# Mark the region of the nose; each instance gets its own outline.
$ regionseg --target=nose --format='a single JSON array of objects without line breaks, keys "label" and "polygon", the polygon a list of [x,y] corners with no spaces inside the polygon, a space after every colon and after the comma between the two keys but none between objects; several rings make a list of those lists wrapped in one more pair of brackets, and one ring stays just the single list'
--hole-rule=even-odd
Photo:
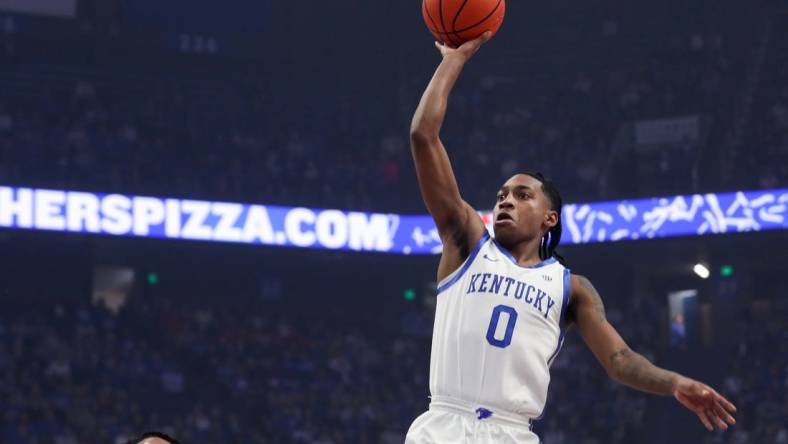
[{"label": "nose", "polygon": [[498,204],[498,208],[501,209],[506,209],[504,208],[510,209],[514,207],[512,200],[511,194],[507,194]]}]

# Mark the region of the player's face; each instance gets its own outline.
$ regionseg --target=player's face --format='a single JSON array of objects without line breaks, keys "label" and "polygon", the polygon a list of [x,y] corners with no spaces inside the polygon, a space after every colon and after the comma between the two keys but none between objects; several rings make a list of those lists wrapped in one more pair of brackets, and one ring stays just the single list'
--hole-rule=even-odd
[{"label": "player's face", "polygon": [[518,174],[509,179],[500,189],[497,194],[493,215],[495,238],[504,246],[517,244],[541,236],[557,222],[557,212],[551,209],[549,200],[542,189],[542,185],[540,181],[528,175]]}]

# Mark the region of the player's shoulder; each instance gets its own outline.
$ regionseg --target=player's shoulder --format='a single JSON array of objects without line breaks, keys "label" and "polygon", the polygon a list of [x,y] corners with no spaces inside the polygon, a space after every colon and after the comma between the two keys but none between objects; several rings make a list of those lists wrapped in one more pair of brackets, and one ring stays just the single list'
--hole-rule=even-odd
[{"label": "player's shoulder", "polygon": [[567,320],[570,324],[574,322],[575,310],[581,305],[593,299],[593,294],[597,294],[590,281],[586,276],[574,273],[570,273],[569,280],[569,297],[567,310],[568,314]]},{"label": "player's shoulder", "polygon": [[586,276],[575,273],[570,273],[570,283],[573,287],[586,286],[592,286],[591,282]]},{"label": "player's shoulder", "polygon": [[579,300],[586,299],[595,299],[599,298],[599,294],[589,279],[583,275],[572,273],[570,275],[570,305]]}]

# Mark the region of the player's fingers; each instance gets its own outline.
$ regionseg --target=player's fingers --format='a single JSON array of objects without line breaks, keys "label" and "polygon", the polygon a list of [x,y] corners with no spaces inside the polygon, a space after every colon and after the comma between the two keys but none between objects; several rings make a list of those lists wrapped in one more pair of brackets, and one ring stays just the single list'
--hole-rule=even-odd
[{"label": "player's fingers", "polygon": [[716,426],[722,430],[727,430],[728,426],[726,422],[722,420],[718,413],[713,409],[707,409],[706,414],[707,412],[707,417],[708,417],[713,421]]},{"label": "player's fingers", "polygon": [[466,43],[470,47],[472,51],[476,51],[485,43],[491,39],[492,35],[491,31],[486,31],[478,37]]},{"label": "player's fingers", "polygon": [[461,45],[462,47],[466,47],[472,52],[476,52],[481,46],[483,42],[482,43],[481,36],[477,38],[472,40],[470,40],[466,42]]},{"label": "player's fingers", "polygon": [[695,412],[708,431],[713,431],[713,427],[710,422],[704,411],[705,410],[699,410]]},{"label": "player's fingers", "polygon": [[715,402],[714,410],[717,415],[729,424],[733,425],[736,423],[735,418],[732,417],[719,402]]},{"label": "player's fingers", "polygon": [[492,36],[492,32],[486,31],[478,37],[472,40],[466,41],[462,46],[468,48],[471,53],[475,53],[483,44],[490,40]]},{"label": "player's fingers", "polygon": [[442,56],[444,57],[449,54],[454,48],[446,43],[442,43],[436,42],[436,46]]},{"label": "player's fingers", "polygon": [[729,411],[734,412],[738,411],[737,410],[737,409],[733,403],[732,403],[724,397],[715,391],[714,392],[715,396],[715,400]]}]

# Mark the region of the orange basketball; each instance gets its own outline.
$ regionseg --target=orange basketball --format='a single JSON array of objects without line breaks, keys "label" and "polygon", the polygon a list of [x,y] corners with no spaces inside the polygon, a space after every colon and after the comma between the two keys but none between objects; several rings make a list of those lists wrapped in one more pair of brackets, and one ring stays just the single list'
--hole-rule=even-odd
[{"label": "orange basketball", "polygon": [[495,34],[502,24],[505,13],[505,0],[423,0],[422,11],[426,25],[437,41],[456,47],[469,40],[474,39],[489,30]]}]

